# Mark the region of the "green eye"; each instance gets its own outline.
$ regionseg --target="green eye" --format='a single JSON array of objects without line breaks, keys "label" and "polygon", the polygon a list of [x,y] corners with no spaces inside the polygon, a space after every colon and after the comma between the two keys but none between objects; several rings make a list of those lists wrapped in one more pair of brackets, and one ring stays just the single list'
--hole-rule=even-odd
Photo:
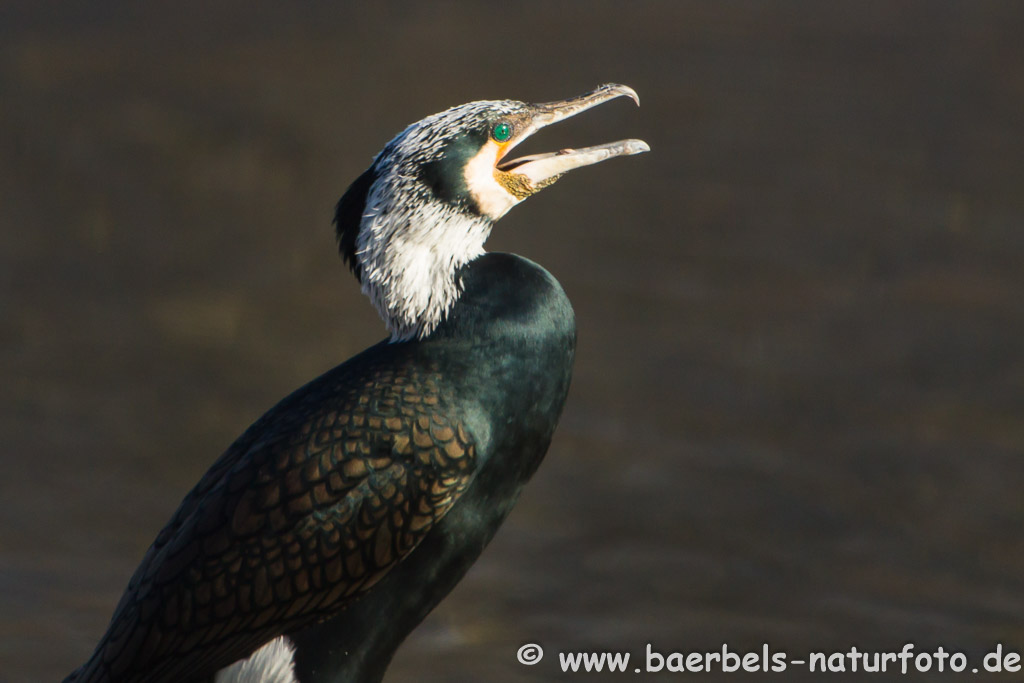
[{"label": "green eye", "polygon": [[492,136],[496,141],[501,142],[507,141],[512,137],[513,131],[512,126],[504,121],[495,125],[492,132]]}]

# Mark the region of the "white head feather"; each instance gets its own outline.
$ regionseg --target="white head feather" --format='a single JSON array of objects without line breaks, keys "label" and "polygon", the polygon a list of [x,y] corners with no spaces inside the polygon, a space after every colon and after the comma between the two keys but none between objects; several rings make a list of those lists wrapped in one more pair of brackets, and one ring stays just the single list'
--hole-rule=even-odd
[{"label": "white head feather", "polygon": [[[337,219],[340,248],[396,341],[426,337],[444,320],[461,294],[456,277],[457,270],[482,254],[493,223],[526,197],[556,181],[564,172],[610,158],[649,151],[648,145],[641,140],[626,140],[577,150],[569,149],[504,161],[502,155],[538,129],[615,98],[627,95],[638,103],[636,92],[624,85],[608,84],[575,98],[532,106],[516,101],[480,101],[454,107],[409,126],[385,147],[365,174],[353,184],[338,205]],[[498,122],[504,132],[498,137]]]},{"label": "white head feather", "polygon": [[426,336],[443,320],[461,293],[454,275],[458,269],[484,253],[484,245],[494,221],[519,201],[496,181],[493,174],[498,148],[487,142],[464,167],[462,174],[474,203],[444,201],[421,175],[427,164],[440,162],[448,146],[476,119],[483,130],[495,115],[510,114],[523,105],[515,102],[483,101],[458,106],[413,124],[391,141],[375,159],[371,168],[377,175],[367,194],[366,202],[355,243],[355,258],[360,268],[363,293],[367,294],[386,323],[394,341]]}]

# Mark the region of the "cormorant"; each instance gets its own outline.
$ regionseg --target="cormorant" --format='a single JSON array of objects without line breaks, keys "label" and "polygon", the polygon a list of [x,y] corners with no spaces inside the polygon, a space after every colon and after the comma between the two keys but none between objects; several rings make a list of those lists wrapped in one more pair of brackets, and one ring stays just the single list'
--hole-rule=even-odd
[{"label": "cormorant", "polygon": [[211,466],[149,548],[117,606],[108,629],[89,661],[66,679],[75,683],[182,683],[194,681],[379,682],[398,644],[458,582],[492,537],[545,454],[568,392],[576,339],[574,312],[561,286],[546,270],[524,258],[482,249],[494,223],[512,207],[574,168],[650,149],[642,140],[631,140],[506,160],[507,153],[537,130],[618,96],[639,100],[631,87],[609,84],[579,97],[557,102],[480,101],[458,106],[414,123],[389,142],[338,202],[335,219],[340,251],[386,323],[391,336],[292,393],[260,418]]}]

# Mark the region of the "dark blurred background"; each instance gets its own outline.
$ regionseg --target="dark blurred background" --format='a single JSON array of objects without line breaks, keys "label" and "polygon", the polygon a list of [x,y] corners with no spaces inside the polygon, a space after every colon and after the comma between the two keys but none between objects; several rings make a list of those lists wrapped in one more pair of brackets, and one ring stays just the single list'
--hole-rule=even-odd
[{"label": "dark blurred background", "polygon": [[[285,393],[384,336],[383,326],[336,255],[330,222],[334,202],[388,139],[412,121],[455,104],[483,98],[559,99],[611,80],[637,88],[643,107],[621,100],[544,132],[524,148],[534,152],[640,136],[654,152],[575,173],[501,220],[488,246],[537,259],[561,280],[578,310],[579,352],[570,400],[550,453],[506,525],[471,573],[398,653],[388,681],[558,681],[558,650],[693,650],[771,646],[774,651],[943,647],[979,658],[997,643],[1024,652],[1024,466],[1024,40],[1024,4],[1013,2],[554,2],[475,3],[55,2],[2,0],[0,15],[0,679],[12,683],[58,680],[91,653],[131,572],[184,493],[236,435]],[[543,643],[549,657],[530,669],[515,662],[523,642]],[[957,680],[932,673],[902,680]]]}]

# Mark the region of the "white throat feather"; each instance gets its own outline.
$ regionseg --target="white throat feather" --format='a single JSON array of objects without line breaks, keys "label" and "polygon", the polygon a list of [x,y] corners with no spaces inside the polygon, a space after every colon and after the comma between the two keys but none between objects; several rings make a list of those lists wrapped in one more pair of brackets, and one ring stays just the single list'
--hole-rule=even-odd
[{"label": "white throat feather", "polygon": [[339,203],[336,216],[340,249],[390,331],[392,342],[427,337],[446,318],[462,293],[456,278],[457,270],[482,254],[493,223],[522,200],[554,182],[567,171],[615,157],[649,151],[648,145],[641,140],[627,140],[581,149],[568,149],[503,161],[506,153],[535,131],[616,97],[628,96],[638,102],[635,90],[611,83],[575,98],[532,106],[512,100],[470,102],[413,123],[384,147],[367,170],[349,189]]},{"label": "white throat feather", "polygon": [[356,243],[356,256],[361,267],[362,290],[370,299],[387,325],[393,342],[425,337],[444,320],[461,293],[455,276],[458,269],[484,253],[484,243],[491,232],[491,221],[434,200],[395,204],[388,197],[395,189],[379,179],[370,192]]},{"label": "white throat feather", "polygon": [[[484,246],[494,221],[518,201],[498,186],[492,175],[498,148],[487,143],[464,170],[463,180],[477,205],[456,204],[438,197],[420,174],[424,165],[440,158],[446,145],[451,144],[451,127],[475,113],[514,110],[516,103],[482,101],[456,107],[409,126],[383,149],[372,164],[377,174],[368,192],[355,243],[354,258],[358,261],[363,292],[369,297],[390,330],[392,342],[426,337],[443,321],[461,294],[455,275],[459,268],[485,253]],[[489,180],[489,194],[482,197],[480,183]],[[508,198],[497,216],[495,208],[503,203],[502,193]]]}]

